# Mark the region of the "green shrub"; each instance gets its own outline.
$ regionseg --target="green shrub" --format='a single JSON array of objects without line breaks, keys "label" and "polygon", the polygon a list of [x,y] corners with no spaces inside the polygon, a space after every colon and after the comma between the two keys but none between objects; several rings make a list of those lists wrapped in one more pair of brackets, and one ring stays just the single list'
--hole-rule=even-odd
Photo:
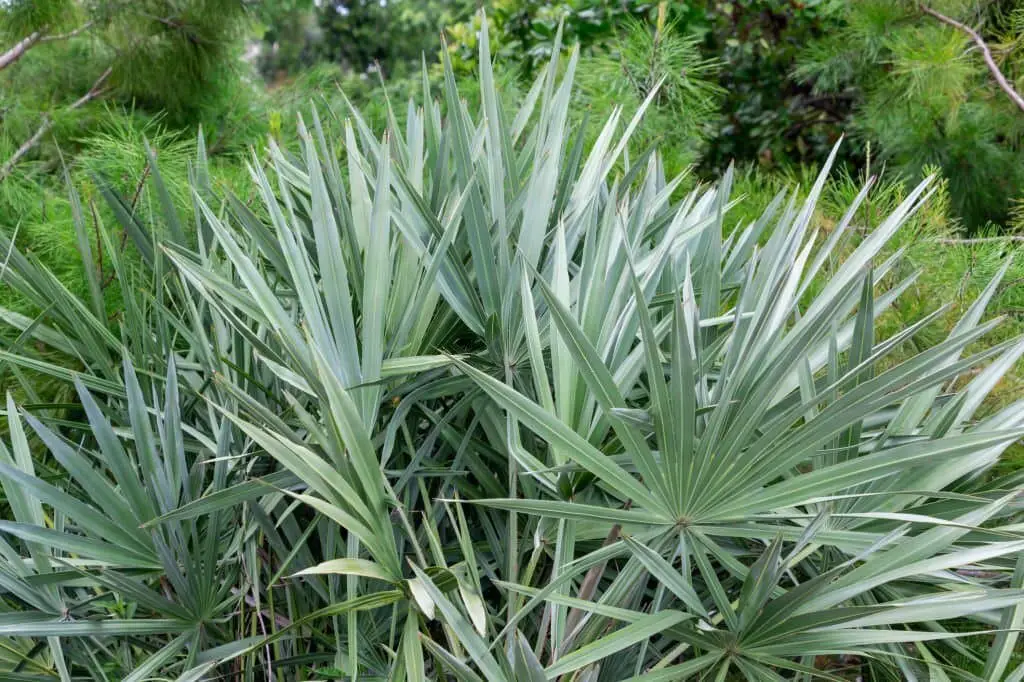
[{"label": "green shrub", "polygon": [[971,230],[983,230],[988,223],[1004,224],[1023,186],[1021,136],[1024,119],[1016,106],[998,86],[975,44],[964,31],[949,26],[922,12],[923,7],[941,11],[961,23],[978,29],[1011,82],[1019,80],[1021,57],[1019,35],[1024,15],[1010,3],[978,3],[968,0],[922,3],[905,0],[871,0],[853,3],[836,3],[839,10],[835,28],[809,43],[797,63],[796,77],[813,84],[817,93],[855,93],[850,130],[874,145],[876,155],[898,174],[915,180],[924,176],[930,166],[938,166],[949,181],[953,212]]},{"label": "green shrub", "polygon": [[[0,452],[0,477],[11,512],[0,524],[3,666],[49,676],[293,679],[626,680],[836,678],[851,671],[865,678],[1013,679],[1023,671],[1013,654],[1024,601],[1019,475],[994,480],[987,475],[1024,431],[1024,402],[980,417],[981,403],[1024,351],[1019,337],[976,351],[973,346],[999,325],[983,318],[1006,267],[971,304],[947,338],[916,352],[911,344],[943,311],[889,330],[879,323],[915,281],[885,249],[929,196],[925,181],[867,227],[856,222],[867,193],[847,202],[848,219],[826,227],[816,212],[827,168],[803,200],[781,193],[755,221],[730,231],[732,173],[679,199],[656,154],[638,164],[622,160],[638,121],[612,116],[590,149],[570,123],[575,54],[563,74],[553,60],[513,117],[503,115],[485,40],[480,47],[479,110],[464,105],[452,69],[446,69],[442,108],[429,91],[381,136],[353,109],[341,140],[329,141],[315,112],[300,125],[298,150],[271,143],[267,158],[251,167],[254,203],[213,189],[202,146],[191,177],[193,213],[179,214],[155,164],[150,180],[161,217],[153,229],[107,193],[120,225],[99,232],[125,299],[114,333],[100,296],[75,297],[10,244],[5,280],[40,307],[39,318],[5,316],[25,339],[76,361],[77,371],[20,349],[0,352],[7,365],[74,383],[78,401],[66,417],[8,402],[9,439]],[[956,638],[981,632],[992,646],[977,653]],[[138,253],[130,259],[117,247],[121,230]]]}]

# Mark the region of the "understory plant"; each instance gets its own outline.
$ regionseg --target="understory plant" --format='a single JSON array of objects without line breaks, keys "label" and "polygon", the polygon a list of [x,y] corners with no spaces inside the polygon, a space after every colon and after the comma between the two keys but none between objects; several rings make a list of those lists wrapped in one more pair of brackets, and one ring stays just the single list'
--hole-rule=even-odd
[{"label": "understory plant", "polygon": [[[1024,352],[1020,338],[976,349],[1000,321],[984,319],[998,275],[944,340],[916,353],[912,342],[944,309],[884,336],[875,322],[915,281],[894,277],[902,253],[883,250],[930,194],[925,181],[850,249],[862,189],[839,224],[819,231],[814,211],[828,168],[801,202],[783,192],[750,224],[732,225],[731,174],[678,198],[682,177],[666,178],[657,151],[630,149],[630,139],[656,89],[628,121],[616,109],[590,146],[569,118],[577,56],[551,62],[510,118],[495,86],[485,29],[479,47],[479,112],[463,103],[450,65],[438,101],[425,78],[422,109],[410,104],[402,127],[393,112],[382,134],[351,108],[342,139],[330,140],[316,111],[297,123],[301,145],[295,153],[273,144],[250,162],[253,202],[213,190],[202,149],[191,170],[192,214],[177,213],[154,160],[149,180],[163,217],[149,225],[113,190],[104,193],[118,222],[94,232],[73,189],[69,199],[85,264],[87,296],[76,297],[36,261],[5,240],[3,279],[38,307],[35,317],[5,311],[4,378],[27,402],[8,400],[0,469],[6,505],[0,528],[0,667],[13,679],[463,680],[910,679],[1021,680],[1024,670],[1014,652],[1024,612],[1024,537],[1020,526],[1021,475],[992,476],[1002,452],[1024,434],[1024,402],[978,419],[983,399]],[[70,386],[61,404],[30,398],[38,375]],[[115,286],[124,303],[112,319],[104,299]],[[95,268],[99,249],[115,283],[105,287]]]}]

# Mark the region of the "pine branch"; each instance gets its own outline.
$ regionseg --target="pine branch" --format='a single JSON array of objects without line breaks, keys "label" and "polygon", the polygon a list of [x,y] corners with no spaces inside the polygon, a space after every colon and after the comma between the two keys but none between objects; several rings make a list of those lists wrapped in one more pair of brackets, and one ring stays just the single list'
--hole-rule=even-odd
[{"label": "pine branch", "polygon": [[84,24],[68,32],[61,34],[46,35],[42,30],[36,31],[21,40],[5,52],[0,55],[0,70],[7,68],[16,62],[28,52],[31,48],[40,43],[60,41],[72,38],[91,28],[94,22],[89,21]]},{"label": "pine branch", "polygon": [[[0,169],[0,183],[8,177],[20,160],[39,143],[42,138],[53,128],[54,120],[50,116],[44,115],[43,122],[33,135],[23,143]],[[102,86],[112,72],[112,67],[108,67],[104,72],[94,83],[88,92],[70,105],[68,111],[76,110],[101,95],[107,90]]]},{"label": "pine branch", "polygon": [[966,33],[981,50],[986,65],[999,86],[1004,91],[1017,107],[1024,111],[1024,98],[1012,86],[1001,71],[995,61],[990,49],[980,34],[972,28],[923,4],[919,6],[922,12],[931,16],[939,21]]},{"label": "pine branch", "polygon": [[36,44],[42,39],[43,35],[40,31],[36,31],[19,42],[2,54],[0,54],[0,71],[12,65],[22,57]]},{"label": "pine branch", "polygon": [[93,21],[89,21],[84,24],[68,32],[62,34],[46,35],[41,38],[39,42],[51,42],[69,39],[78,35],[91,28],[94,23]]}]

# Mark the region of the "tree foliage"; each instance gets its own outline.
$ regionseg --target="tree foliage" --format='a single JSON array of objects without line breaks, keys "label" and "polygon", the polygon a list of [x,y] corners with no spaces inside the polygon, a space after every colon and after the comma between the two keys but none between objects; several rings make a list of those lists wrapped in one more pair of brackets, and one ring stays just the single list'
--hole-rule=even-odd
[{"label": "tree foliage", "polygon": [[[921,177],[924,168],[937,165],[950,180],[954,211],[970,226],[1006,222],[1011,205],[1023,191],[1021,136],[1024,114],[998,86],[968,35],[925,14],[915,2],[867,2],[845,4],[839,29],[809,47],[798,72],[820,92],[856,91],[853,127],[864,139],[874,142],[877,157],[908,178]],[[955,0],[933,4],[953,18],[978,29],[1012,82],[1020,77],[1022,13],[1010,3]]]},{"label": "tree foliage", "polygon": [[[241,35],[244,6],[235,0],[188,0],[184,3],[165,0],[101,0],[93,2],[78,2],[74,0],[12,0],[0,7],[0,34],[9,46],[35,34],[40,38],[29,53],[35,56],[48,49],[67,49],[70,44],[87,52],[98,76],[104,68],[112,68],[110,83],[122,98],[135,98],[157,109],[177,110],[194,104],[215,82],[221,70],[229,65]],[[64,93],[59,96],[76,97],[82,93]],[[77,64],[79,71],[88,72],[85,64]]]},{"label": "tree foliage", "polygon": [[[815,2],[793,2],[789,0],[739,0],[728,2],[683,3],[686,26],[702,38],[704,52],[721,60],[724,64],[719,82],[726,95],[721,107],[722,122],[714,132],[710,147],[703,159],[703,166],[721,171],[733,160],[756,161],[759,166],[770,169],[808,162],[820,163],[850,125],[851,93],[842,89],[819,93],[793,76],[793,70],[808,44],[832,34],[836,27],[839,3],[828,0]],[[862,141],[847,142],[843,149],[844,160],[857,160]]]},{"label": "tree foliage", "polygon": [[378,66],[388,75],[406,73],[411,65],[415,72],[424,56],[433,62],[441,46],[440,36],[445,26],[461,21],[472,13],[475,3],[470,0],[395,0],[384,3],[374,0],[331,0],[319,6],[319,25],[323,35],[320,50],[325,57],[359,73]]},{"label": "tree foliage", "polygon": [[176,162],[184,145],[204,126],[213,152],[239,151],[266,129],[254,112],[260,98],[246,65],[239,60],[241,40],[250,16],[245,4],[231,0],[89,0],[11,0],[0,4],[0,55],[0,105],[0,228],[34,251],[76,288],[82,285],[68,203],[62,188],[67,174],[77,183],[89,182],[98,162],[113,183],[131,196],[138,189],[137,203],[144,207],[149,197],[142,181],[149,171],[138,146],[148,136],[159,154],[166,155],[180,188],[186,180],[185,164]]}]

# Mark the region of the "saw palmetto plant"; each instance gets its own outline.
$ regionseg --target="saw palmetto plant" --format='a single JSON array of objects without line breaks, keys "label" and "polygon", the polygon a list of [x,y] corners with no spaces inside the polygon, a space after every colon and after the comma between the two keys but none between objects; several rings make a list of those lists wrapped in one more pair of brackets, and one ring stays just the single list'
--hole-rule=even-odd
[{"label": "saw palmetto plant", "polygon": [[[914,281],[894,278],[900,255],[886,244],[929,195],[926,182],[869,231],[852,223],[867,186],[839,225],[819,231],[814,208],[828,169],[803,201],[781,193],[758,221],[733,225],[730,177],[681,197],[681,178],[666,178],[658,154],[629,146],[639,119],[613,114],[590,145],[568,117],[576,58],[552,62],[511,117],[495,87],[485,31],[480,47],[481,111],[468,110],[450,68],[438,101],[425,80],[423,102],[376,132],[352,109],[341,140],[330,140],[316,111],[297,123],[299,142],[251,158],[252,203],[218,192],[210,181],[202,149],[192,169],[193,214],[177,215],[154,162],[149,180],[165,211],[158,224],[144,224],[114,191],[105,192],[119,224],[94,229],[71,192],[90,292],[82,301],[8,241],[3,279],[40,310],[35,318],[4,311],[3,372],[11,391],[0,463],[5,519],[0,524],[0,677],[21,680],[628,680],[931,679],[1022,680],[1024,669],[1015,651],[1024,613],[1024,529],[1021,525],[1021,476],[997,478],[990,472],[1003,451],[1024,435],[1024,403],[986,412],[983,399],[1024,353],[1024,342],[978,344],[999,322],[984,315],[998,276],[946,339],[922,350],[913,341],[935,316],[885,337],[875,323]],[[65,386],[59,403],[35,390],[41,376]],[[115,293],[123,305],[111,318],[106,299]],[[96,275],[97,248],[111,277]]]}]

